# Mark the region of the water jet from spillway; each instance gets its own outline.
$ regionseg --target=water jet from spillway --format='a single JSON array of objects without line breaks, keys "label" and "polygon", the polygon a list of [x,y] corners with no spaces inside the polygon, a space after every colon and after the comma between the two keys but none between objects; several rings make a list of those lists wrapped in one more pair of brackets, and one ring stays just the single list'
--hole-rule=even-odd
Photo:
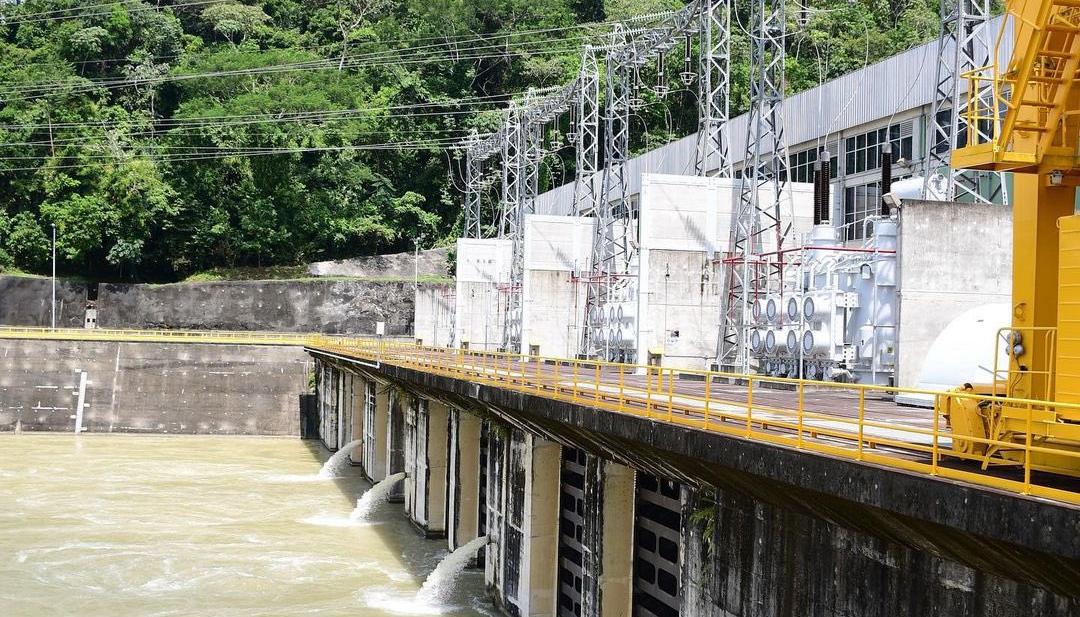
[{"label": "water jet from spillway", "polygon": [[357,521],[368,519],[378,506],[385,501],[390,492],[397,483],[406,477],[406,473],[400,472],[389,476],[374,485],[357,500],[357,504],[350,516],[350,520]]},{"label": "water jet from spillway", "polygon": [[349,442],[332,455],[323,465],[318,475],[320,479],[330,479],[339,476],[345,465],[349,463],[349,455],[352,450],[362,444],[362,440],[357,439]]},{"label": "water jet from spillway", "polygon": [[444,558],[426,579],[416,596],[418,600],[425,603],[433,603],[443,601],[453,589],[452,584],[457,575],[465,568],[478,551],[490,542],[489,537],[481,536],[456,549]]}]

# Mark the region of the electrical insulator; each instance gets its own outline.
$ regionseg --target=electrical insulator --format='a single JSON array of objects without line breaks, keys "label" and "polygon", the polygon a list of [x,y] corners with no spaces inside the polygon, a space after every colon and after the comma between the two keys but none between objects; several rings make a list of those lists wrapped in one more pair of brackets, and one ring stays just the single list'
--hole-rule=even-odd
[{"label": "electrical insulator", "polygon": [[554,130],[551,135],[550,146],[551,151],[557,151],[561,149],[563,145],[561,135],[558,130]]},{"label": "electrical insulator", "polygon": [[645,104],[640,95],[640,86],[641,84],[639,68],[635,65],[633,70],[631,96],[629,102],[630,107],[633,109],[641,109]]},{"label": "electrical insulator", "polygon": [[665,78],[665,54],[662,52],[658,54],[656,67],[657,77],[656,84],[654,88],[654,91],[657,96],[662,98],[665,97],[669,90]]},{"label": "electrical insulator", "polygon": [[684,85],[688,86],[693,83],[696,76],[692,69],[692,40],[690,34],[685,35],[684,50],[684,65],[682,73],[680,73],[680,78]]}]

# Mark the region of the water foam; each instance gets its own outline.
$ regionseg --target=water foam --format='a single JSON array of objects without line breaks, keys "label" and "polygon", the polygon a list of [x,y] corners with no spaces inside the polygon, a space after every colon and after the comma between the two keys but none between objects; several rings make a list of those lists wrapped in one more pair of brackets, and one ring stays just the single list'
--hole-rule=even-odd
[{"label": "water foam", "polygon": [[444,557],[429,575],[419,590],[414,594],[397,594],[379,590],[366,591],[363,595],[363,601],[368,607],[405,615],[438,615],[455,609],[448,603],[454,589],[453,584],[456,577],[465,568],[476,553],[489,542],[488,537],[479,537],[466,544]]},{"label": "water foam", "polygon": [[384,591],[368,591],[363,594],[363,602],[367,607],[402,615],[440,615],[454,608],[449,606],[428,603],[421,600],[414,594],[395,594]]},{"label": "water foam", "polygon": [[357,504],[349,518],[353,521],[361,521],[369,519],[379,506],[386,501],[386,498],[397,483],[406,477],[406,473],[400,472],[389,476],[374,485],[357,500]]},{"label": "water foam", "polygon": [[343,446],[328,459],[323,465],[318,475],[320,479],[331,479],[339,476],[349,462],[349,455],[354,448],[362,445],[362,440],[352,440]]},{"label": "water foam", "polygon": [[488,544],[489,540],[486,536],[481,536],[469,542],[450,553],[442,560],[426,579],[416,596],[418,600],[428,603],[444,601],[453,589],[452,583],[459,573],[463,571],[479,550]]}]

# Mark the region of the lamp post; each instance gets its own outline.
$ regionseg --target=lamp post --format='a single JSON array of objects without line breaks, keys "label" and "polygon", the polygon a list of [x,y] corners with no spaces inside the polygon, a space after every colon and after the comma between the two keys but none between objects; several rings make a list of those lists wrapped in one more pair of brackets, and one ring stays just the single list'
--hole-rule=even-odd
[{"label": "lamp post", "polygon": [[414,239],[414,292],[418,292],[418,265],[419,243],[424,239],[424,235],[422,234]]},{"label": "lamp post", "polygon": [[51,304],[51,328],[56,329],[56,225],[52,223],[52,259]]}]

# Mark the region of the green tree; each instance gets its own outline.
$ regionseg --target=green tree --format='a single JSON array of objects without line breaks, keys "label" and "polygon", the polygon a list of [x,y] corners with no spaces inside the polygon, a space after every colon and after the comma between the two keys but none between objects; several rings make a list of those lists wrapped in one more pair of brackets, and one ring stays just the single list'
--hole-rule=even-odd
[{"label": "green tree", "polygon": [[15,265],[25,269],[43,271],[49,262],[50,256],[50,240],[40,224],[30,212],[20,212],[11,220],[10,229],[7,235],[6,245],[7,251],[14,260]]}]

